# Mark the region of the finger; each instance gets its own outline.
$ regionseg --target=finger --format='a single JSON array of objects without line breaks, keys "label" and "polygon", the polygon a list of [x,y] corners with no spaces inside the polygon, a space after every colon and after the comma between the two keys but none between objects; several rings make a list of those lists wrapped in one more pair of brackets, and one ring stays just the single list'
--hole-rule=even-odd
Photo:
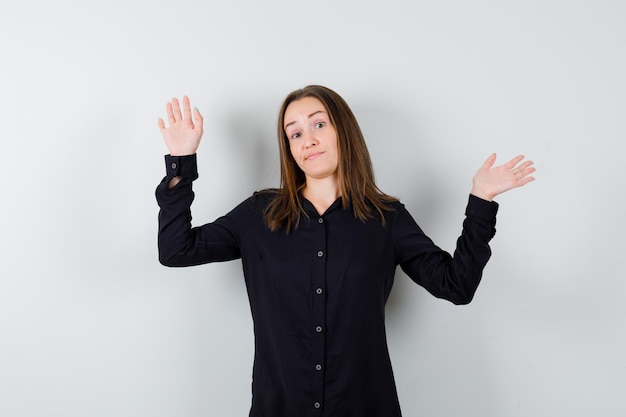
[{"label": "finger", "polygon": [[511,171],[512,172],[516,175],[519,174],[523,177],[529,174],[530,173],[535,171],[535,169],[530,166],[534,163],[531,161],[527,161],[522,164]]},{"label": "finger", "polygon": [[184,119],[191,122],[191,114],[190,101],[188,97],[189,96],[184,96],[183,99],[183,113]]},{"label": "finger", "polygon": [[524,185],[529,182],[534,180],[534,176],[529,176],[537,170],[533,167],[528,167],[523,170],[517,171],[516,172],[512,171],[514,177],[516,181],[515,187],[523,186]]},{"label": "finger", "polygon": [[527,161],[522,164],[518,166],[514,166],[513,168],[509,170],[513,175],[517,175],[522,173],[526,168],[532,164],[532,161]]},{"label": "finger", "polygon": [[530,160],[528,160],[519,166],[520,169],[525,169],[534,164],[534,162]]},{"label": "finger", "polygon": [[520,187],[525,185],[529,183],[530,182],[534,181],[536,179],[532,176],[528,176],[528,177],[523,178],[520,182],[518,186]]},{"label": "finger", "polygon": [[194,120],[195,124],[194,128],[200,132],[200,135],[203,131],[203,118],[199,111],[195,106],[194,108]]},{"label": "finger", "polygon": [[527,161],[520,165],[520,169],[524,175],[525,176],[531,173],[531,172],[535,172],[535,168],[532,167],[533,161]]},{"label": "finger", "polygon": [[485,161],[482,167],[482,169],[490,169],[494,164],[496,160],[496,153],[492,153]]},{"label": "finger", "polygon": [[533,173],[536,172],[536,169],[533,167],[528,167],[523,170],[522,175],[524,178],[529,177],[527,176]]},{"label": "finger", "polygon": [[158,118],[158,126],[160,130],[164,130],[165,128],[165,124],[162,118]]},{"label": "finger", "polygon": [[512,159],[504,165],[505,168],[511,170],[521,161],[524,159],[524,155],[518,155]]},{"label": "finger", "polygon": [[173,98],[172,101],[172,108],[175,121],[180,121],[182,120],[182,116],[179,102],[177,98]]},{"label": "finger", "polygon": [[175,120],[172,107],[172,103],[170,102],[169,101],[166,105],[166,111],[168,118],[168,122],[170,126],[175,122]]}]

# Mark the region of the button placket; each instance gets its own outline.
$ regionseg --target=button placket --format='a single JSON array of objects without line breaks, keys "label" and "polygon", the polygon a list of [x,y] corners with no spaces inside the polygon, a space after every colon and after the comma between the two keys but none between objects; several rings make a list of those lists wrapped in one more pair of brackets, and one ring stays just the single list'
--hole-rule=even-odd
[{"label": "button placket", "polygon": [[312,343],[313,351],[310,360],[311,360],[310,367],[315,388],[312,399],[314,408],[321,411],[322,405],[321,401],[324,397],[324,370],[322,365],[325,363],[326,305],[326,297],[323,296],[326,286],[326,264],[328,256],[326,249],[326,223],[324,218],[318,217],[316,226],[314,222],[310,224],[314,235],[313,242],[315,250],[312,265],[311,274],[312,311],[313,336]]}]

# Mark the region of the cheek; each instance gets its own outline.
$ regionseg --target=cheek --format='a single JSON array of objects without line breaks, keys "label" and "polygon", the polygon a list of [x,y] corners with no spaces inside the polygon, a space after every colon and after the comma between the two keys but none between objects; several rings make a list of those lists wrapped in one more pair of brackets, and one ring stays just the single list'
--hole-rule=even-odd
[{"label": "cheek", "polygon": [[331,145],[335,152],[335,156],[338,157],[339,155],[339,145],[337,139],[335,138],[337,137],[333,138],[331,142],[333,144]]},{"label": "cheek", "polygon": [[299,161],[298,154],[296,146],[292,146],[290,141],[289,145],[288,143],[289,148],[289,152],[291,156],[291,161],[297,169],[297,170],[301,170],[302,169]]}]

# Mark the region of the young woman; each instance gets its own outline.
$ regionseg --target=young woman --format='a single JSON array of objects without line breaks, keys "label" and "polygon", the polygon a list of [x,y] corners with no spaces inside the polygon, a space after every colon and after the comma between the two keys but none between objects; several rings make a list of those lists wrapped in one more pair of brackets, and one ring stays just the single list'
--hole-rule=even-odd
[{"label": "young woman", "polygon": [[281,188],[258,191],[226,215],[200,227],[191,227],[192,181],[197,178],[196,153],[203,131],[203,118],[196,109],[192,113],[188,97],[183,98],[182,112],[176,98],[166,105],[168,125],[160,118],[158,123],[170,153],[165,157],[167,174],[155,192],[159,205],[159,260],[166,266],[186,266],[241,258],[254,323],[255,341],[251,417],[303,417],[310,416],[393,417],[401,415],[386,341],[385,326],[385,305],[393,284],[395,270],[398,264],[409,277],[434,295],[460,305],[471,302],[491,253],[488,243],[495,233],[496,195],[532,182],[533,164],[520,155],[502,166],[494,167],[495,155],[490,156],[475,175],[462,230],[453,256],[437,247],[422,231],[400,201],[380,191],[375,184],[370,158],[361,130],[348,105],[337,93],[323,86],[309,86],[288,95],[279,111],[278,130],[281,170]]}]

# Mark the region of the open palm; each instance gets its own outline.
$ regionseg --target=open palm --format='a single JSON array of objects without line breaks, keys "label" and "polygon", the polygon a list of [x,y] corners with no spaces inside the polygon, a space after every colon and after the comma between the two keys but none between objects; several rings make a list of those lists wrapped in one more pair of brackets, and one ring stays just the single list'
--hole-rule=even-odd
[{"label": "open palm", "polygon": [[203,119],[198,110],[194,108],[192,121],[192,113],[189,98],[186,96],[183,97],[183,108],[182,113],[179,102],[176,98],[166,104],[166,111],[169,125],[167,128],[162,118],[158,118],[158,124],[171,156],[177,156],[190,155],[195,153],[199,145],[203,132]]},{"label": "open palm", "polygon": [[498,195],[511,189],[523,186],[535,179],[531,174],[537,170],[532,166],[533,162],[529,160],[522,162],[525,158],[523,155],[519,155],[502,165],[493,167],[496,159],[496,154],[492,154],[487,159],[475,175],[473,179],[473,187],[471,193],[476,196],[486,200],[490,201]]}]

